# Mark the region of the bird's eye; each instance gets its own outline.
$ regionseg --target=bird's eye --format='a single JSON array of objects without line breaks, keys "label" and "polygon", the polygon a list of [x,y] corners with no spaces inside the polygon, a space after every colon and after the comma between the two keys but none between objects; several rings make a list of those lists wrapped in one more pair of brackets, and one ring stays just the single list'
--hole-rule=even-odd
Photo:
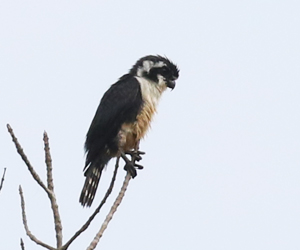
[{"label": "bird's eye", "polygon": [[168,72],[168,68],[165,66],[163,67],[162,68],[162,72],[164,73]]}]

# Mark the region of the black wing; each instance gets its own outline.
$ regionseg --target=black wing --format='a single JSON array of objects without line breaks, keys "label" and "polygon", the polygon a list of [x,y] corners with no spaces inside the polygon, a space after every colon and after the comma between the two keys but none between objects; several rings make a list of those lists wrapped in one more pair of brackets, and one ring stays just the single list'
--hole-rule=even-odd
[{"label": "black wing", "polygon": [[[143,103],[140,87],[139,83],[136,78],[128,74],[121,77],[119,81],[111,86],[102,98],[88,132],[86,137],[85,148],[87,155],[85,169],[91,164],[96,161],[106,164],[110,157],[105,155],[108,148],[112,152],[116,153],[118,150],[118,146],[117,135],[123,123],[134,122],[139,111]],[[106,158],[108,159],[101,159],[101,157]]]}]

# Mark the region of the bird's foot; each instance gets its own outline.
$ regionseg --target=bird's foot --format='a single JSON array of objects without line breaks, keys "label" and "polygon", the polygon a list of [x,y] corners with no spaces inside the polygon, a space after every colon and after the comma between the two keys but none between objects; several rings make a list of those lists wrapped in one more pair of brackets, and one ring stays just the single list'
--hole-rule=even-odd
[{"label": "bird's foot", "polygon": [[[135,161],[138,161],[142,159],[140,155],[146,153],[139,151],[128,151],[130,152],[122,153],[121,152],[121,156],[126,163],[124,167],[124,170],[128,171],[131,174],[132,178],[135,178],[137,174],[136,168],[137,169],[143,169],[143,166],[135,163]],[[127,154],[131,155],[131,159],[130,161],[126,155]]]}]

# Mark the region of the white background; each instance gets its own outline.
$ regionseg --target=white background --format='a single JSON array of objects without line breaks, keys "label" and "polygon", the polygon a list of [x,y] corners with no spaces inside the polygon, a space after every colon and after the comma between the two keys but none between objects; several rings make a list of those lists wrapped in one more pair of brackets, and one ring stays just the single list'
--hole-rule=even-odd
[{"label": "white background", "polygon": [[[39,186],[34,182],[17,153],[5,126],[10,123],[31,162],[45,181],[45,169],[42,136],[44,130],[48,131],[53,160],[55,187],[62,219],[65,241],[80,227],[100,201],[110,180],[113,168],[113,161],[104,173],[92,208],[84,210],[77,201],[84,181],[82,170],[84,163],[83,145],[86,133],[103,93],[141,57],[150,54],[166,55],[180,67],[180,75],[175,89],[164,94],[150,132],[141,145],[141,149],[147,152],[142,162],[145,167],[130,184],[124,200],[100,242],[98,249],[163,250],[201,249],[210,250],[231,250],[300,249],[300,172],[299,168],[300,136],[300,6],[299,1],[255,1],[132,1],[24,1],[2,0],[0,4],[0,174],[7,168],[4,186],[0,194],[0,249],[20,249],[19,240],[22,236],[27,250],[42,249],[27,238],[22,224],[18,185],[22,184],[25,197],[29,228],[38,238],[55,246],[54,228],[48,199]],[[86,249],[99,228],[113,200],[110,196],[109,204],[80,238],[69,249]],[[113,195],[117,194],[125,174],[121,167]]]}]

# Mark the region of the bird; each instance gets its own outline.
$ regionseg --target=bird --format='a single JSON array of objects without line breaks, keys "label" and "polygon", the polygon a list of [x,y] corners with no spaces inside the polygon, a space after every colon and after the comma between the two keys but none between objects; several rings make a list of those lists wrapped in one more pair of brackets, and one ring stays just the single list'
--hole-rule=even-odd
[{"label": "bird", "polygon": [[92,205],[102,172],[105,167],[112,158],[117,157],[122,157],[126,163],[125,168],[131,175],[133,179],[136,175],[136,168],[142,168],[142,166],[132,163],[125,155],[129,154],[137,160],[141,159],[140,154],[144,154],[140,151],[133,153],[142,138],[146,135],[153,117],[156,112],[158,103],[162,94],[167,88],[174,89],[179,75],[179,70],[177,66],[165,56],[155,55],[148,55],[139,59],[132,67],[127,74],[124,75],[105,92],[101,100],[86,136],[85,147],[86,159],[84,169],[85,182],[79,200],[83,207]]}]

